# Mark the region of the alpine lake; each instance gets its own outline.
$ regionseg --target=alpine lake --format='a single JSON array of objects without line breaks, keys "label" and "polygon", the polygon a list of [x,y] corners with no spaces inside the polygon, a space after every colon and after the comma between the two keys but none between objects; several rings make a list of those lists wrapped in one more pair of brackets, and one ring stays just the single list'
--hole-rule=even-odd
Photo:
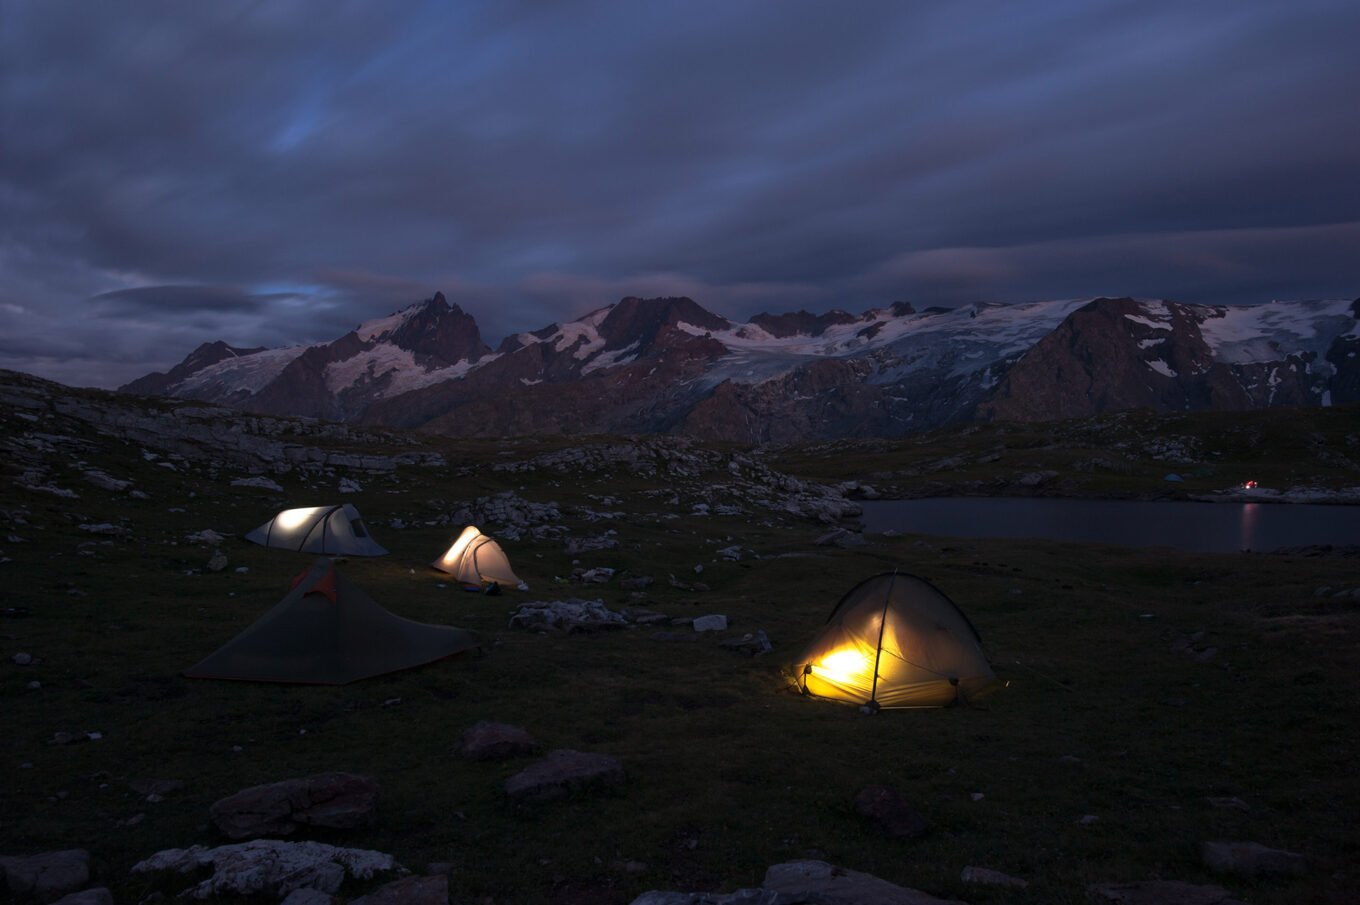
[{"label": "alpine lake", "polygon": [[[1049,425],[978,425],[898,440],[842,441],[763,451],[675,441],[683,456],[640,471],[594,454],[634,440],[578,437],[496,440],[393,437],[392,445],[441,453],[445,467],[404,466],[382,474],[332,467],[270,474],[281,491],[231,485],[246,472],[212,459],[115,439],[88,423],[44,413],[40,430],[74,441],[48,465],[44,480],[76,498],[4,483],[0,697],[0,854],[88,848],[96,881],[125,903],[177,895],[185,878],[129,873],[132,865],[162,849],[226,843],[209,822],[209,805],[245,787],[334,770],[372,775],[382,790],[374,826],[294,835],[390,853],[417,874],[446,864],[453,903],[627,903],[648,889],[727,892],[757,886],[769,864],[812,857],[945,898],[975,903],[1086,903],[1089,885],[1159,879],[1218,885],[1253,905],[1351,902],[1360,879],[1360,779],[1353,767],[1360,734],[1360,567],[1345,551],[1219,552],[1023,537],[949,537],[935,519],[895,536],[869,530],[845,547],[823,541],[831,526],[732,493],[737,454],[803,482],[867,484],[877,496],[1014,495],[1020,487],[1081,500],[1124,498],[1167,507],[1167,451],[1213,467],[1183,490],[1209,493],[1250,472],[1268,486],[1360,484],[1356,410],[1224,416],[1133,416]],[[181,673],[275,605],[311,558],[248,544],[240,537],[284,507],[335,502],[346,477],[352,502],[390,556],[342,561],[343,575],[399,616],[477,631],[484,652],[340,687],[189,680]],[[786,670],[844,593],[864,577],[893,569],[924,576],[968,614],[1004,687],[980,706],[864,713],[799,695]],[[528,807],[508,801],[503,784],[533,759],[468,762],[456,753],[461,733],[481,719],[521,725],[543,746],[609,754],[627,770],[622,786]],[[427,566],[463,528],[452,515],[503,493],[556,508],[552,532],[499,540],[529,591],[469,594]],[[509,629],[509,617],[521,603],[575,597],[667,615],[666,625],[570,634]],[[1307,855],[1309,869],[1291,876],[1220,876],[1200,859],[1204,841],[1250,841]],[[891,839],[855,812],[854,796],[868,784],[892,785],[931,825],[919,839]],[[960,873],[975,864],[1030,881],[1024,891],[964,883]],[[722,648],[717,641],[762,630],[774,649],[754,657]],[[80,479],[91,463],[146,494],[104,492]],[[726,614],[729,631],[680,640],[692,618]],[[208,571],[212,548],[187,539],[207,528],[221,533],[227,568]],[[570,554],[566,541],[610,533],[617,546]],[[11,437],[40,428],[6,408],[0,418]],[[161,797],[137,792],[151,778],[183,782]],[[115,405],[108,394],[61,390],[87,406]],[[641,593],[618,586],[623,572],[655,579]],[[607,583],[581,583],[581,569],[616,569]],[[341,894],[357,897],[381,881],[348,881]]]}]

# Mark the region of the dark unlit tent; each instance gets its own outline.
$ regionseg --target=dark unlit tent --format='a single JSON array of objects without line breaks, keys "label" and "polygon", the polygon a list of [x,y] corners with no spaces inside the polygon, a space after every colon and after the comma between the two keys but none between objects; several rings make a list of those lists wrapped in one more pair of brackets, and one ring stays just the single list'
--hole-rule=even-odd
[{"label": "dark unlit tent", "polygon": [[479,647],[475,634],[459,628],[414,622],[389,612],[338,572],[330,559],[321,558],[296,579],[291,592],[246,630],[184,673],[187,677],[312,684],[342,684],[421,665]]},{"label": "dark unlit tent", "polygon": [[389,553],[371,537],[357,509],[348,503],[324,506],[294,508],[281,511],[274,518],[245,535],[245,539],[269,547],[326,555],[380,556]]},{"label": "dark unlit tent", "polygon": [[826,624],[795,665],[799,683],[805,694],[875,708],[903,708],[944,706],[980,696],[994,687],[996,680],[981,647],[981,637],[962,611],[940,590],[922,578],[898,573],[883,573],[854,586],[837,604]]}]

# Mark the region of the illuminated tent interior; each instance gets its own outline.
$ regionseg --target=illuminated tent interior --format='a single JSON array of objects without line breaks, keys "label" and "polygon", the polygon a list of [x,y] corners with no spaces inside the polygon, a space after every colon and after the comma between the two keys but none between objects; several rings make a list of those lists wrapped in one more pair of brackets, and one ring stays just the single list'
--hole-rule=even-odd
[{"label": "illuminated tent interior", "polygon": [[981,648],[979,634],[961,610],[937,588],[919,577],[898,573],[882,573],[855,586],[835,606],[826,624],[796,663],[797,678],[804,694],[878,709],[945,706],[979,697],[997,682]]},{"label": "illuminated tent interior", "polygon": [[298,576],[290,593],[251,626],[186,672],[186,677],[306,684],[343,684],[432,662],[479,647],[475,634],[459,628],[417,622],[394,615],[340,575],[331,560],[323,557]]},{"label": "illuminated tent interior", "polygon": [[381,556],[389,553],[370,536],[357,509],[349,504],[297,508],[281,511],[271,520],[245,535],[246,540],[268,547],[327,555]]},{"label": "illuminated tent interior", "polygon": [[470,584],[493,582],[503,585],[511,585],[524,587],[524,583],[515,575],[503,550],[494,540],[483,534],[474,526],[468,525],[461,533],[445,554],[431,564],[434,568],[452,575],[455,579]]}]

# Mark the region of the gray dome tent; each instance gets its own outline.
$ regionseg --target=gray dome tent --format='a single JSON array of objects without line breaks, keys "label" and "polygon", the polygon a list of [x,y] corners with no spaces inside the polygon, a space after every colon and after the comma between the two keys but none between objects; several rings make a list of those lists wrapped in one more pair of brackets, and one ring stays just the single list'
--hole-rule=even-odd
[{"label": "gray dome tent", "polygon": [[251,626],[184,673],[188,677],[308,684],[342,684],[421,665],[479,647],[475,634],[455,627],[419,623],[394,615],[341,576],[330,559],[323,557],[297,578],[290,593]]},{"label": "gray dome tent", "polygon": [[979,634],[961,610],[938,588],[921,578],[901,573],[882,573],[855,585],[836,605],[827,622],[797,662],[796,671],[800,688],[807,695],[877,708],[903,708],[944,706],[977,697],[993,688],[996,678],[982,651]]},{"label": "gray dome tent", "polygon": [[267,547],[327,555],[381,556],[389,553],[370,536],[357,509],[348,503],[335,505],[297,508],[280,511],[270,521],[246,534],[245,539]]}]

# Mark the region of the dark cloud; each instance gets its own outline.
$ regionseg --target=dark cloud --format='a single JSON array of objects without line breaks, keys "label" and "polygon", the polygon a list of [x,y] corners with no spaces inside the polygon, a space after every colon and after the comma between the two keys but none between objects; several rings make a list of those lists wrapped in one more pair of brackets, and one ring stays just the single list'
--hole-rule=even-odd
[{"label": "dark cloud", "polygon": [[0,59],[0,332],[11,336],[1,364],[24,365],[14,336],[33,343],[35,371],[88,352],[87,381],[113,383],[96,372],[101,357],[165,367],[205,338],[263,345],[318,340],[440,290],[477,316],[488,336],[535,328],[632,294],[682,290],[734,317],[765,308],[877,305],[909,294],[923,302],[1109,293],[1178,293],[1191,301],[1355,294],[1360,275],[1337,244],[1360,209],[1360,124],[1349,95],[1360,81],[1360,7],[1327,0],[1182,3],[1066,0],[1037,3],[857,4],[853,11],[817,2],[652,4],[242,2],[85,4],[67,0],[5,0]]},{"label": "dark cloud", "polygon": [[227,312],[253,312],[262,310],[269,301],[289,297],[281,293],[259,295],[234,287],[179,285],[160,285],[116,290],[100,293],[89,300],[100,310],[97,316],[106,317],[120,316],[132,311],[178,313]]}]

